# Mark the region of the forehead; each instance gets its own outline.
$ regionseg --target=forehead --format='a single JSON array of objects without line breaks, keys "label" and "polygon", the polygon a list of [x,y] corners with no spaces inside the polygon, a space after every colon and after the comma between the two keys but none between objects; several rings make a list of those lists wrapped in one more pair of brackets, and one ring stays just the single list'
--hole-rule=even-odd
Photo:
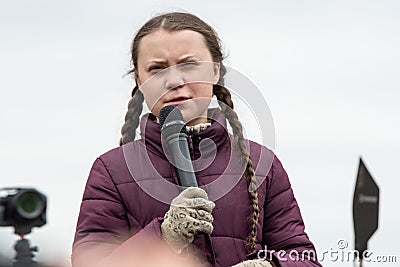
[{"label": "forehead", "polygon": [[190,54],[200,58],[200,60],[211,60],[211,55],[205,41],[203,36],[197,32],[189,30],[173,31],[158,30],[143,37],[139,44],[138,57],[138,63],[145,63],[154,59],[164,59],[173,61],[184,55]]}]

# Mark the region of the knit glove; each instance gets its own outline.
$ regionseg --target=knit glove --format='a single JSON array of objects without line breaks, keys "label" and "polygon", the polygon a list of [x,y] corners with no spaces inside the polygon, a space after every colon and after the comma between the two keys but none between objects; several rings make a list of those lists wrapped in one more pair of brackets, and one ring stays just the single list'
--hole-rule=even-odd
[{"label": "knit glove", "polygon": [[196,187],[188,187],[175,198],[171,202],[170,208],[164,217],[164,220],[161,224],[161,229],[162,237],[175,253],[180,254],[183,248],[189,245],[194,239],[194,235],[200,232],[211,234],[213,230],[213,217],[211,213],[215,206],[214,202],[210,201],[206,193],[203,189]]},{"label": "knit glove", "polygon": [[231,267],[273,267],[268,261],[260,259],[255,259],[257,260],[247,260],[233,266]]}]

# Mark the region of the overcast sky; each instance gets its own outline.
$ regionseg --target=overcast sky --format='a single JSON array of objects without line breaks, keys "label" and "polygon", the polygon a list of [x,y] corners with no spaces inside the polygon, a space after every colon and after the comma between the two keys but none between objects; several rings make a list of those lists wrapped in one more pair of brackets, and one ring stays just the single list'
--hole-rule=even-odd
[{"label": "overcast sky", "polygon": [[[400,215],[398,205],[400,146],[400,108],[398,103],[400,99],[400,1],[388,1],[341,1],[196,1],[37,1],[19,0],[0,2],[0,73],[0,123],[1,127],[0,154],[1,169],[0,186],[32,186],[47,194],[49,203],[47,226],[34,230],[29,239],[40,248],[38,260],[49,261],[56,257],[68,263],[81,198],[89,171],[96,157],[117,146],[133,82],[129,77],[122,77],[130,67],[129,47],[134,34],[142,24],[157,13],[180,10],[192,12],[213,26],[220,35],[227,55],[226,63],[248,77],[264,95],[272,114],[276,131],[275,151],[288,173],[306,225],[306,230],[319,252],[337,248],[338,240],[345,239],[353,249],[352,201],[358,161],[361,155],[381,190],[380,227],[369,243],[369,248],[377,255],[396,255],[399,262]],[[0,256],[13,256],[12,246],[16,239],[11,228],[1,228],[0,233]],[[325,259],[323,266],[352,266],[352,263],[334,262]],[[247,128],[250,136],[256,127],[251,125]],[[364,266],[382,266],[370,263]]]}]

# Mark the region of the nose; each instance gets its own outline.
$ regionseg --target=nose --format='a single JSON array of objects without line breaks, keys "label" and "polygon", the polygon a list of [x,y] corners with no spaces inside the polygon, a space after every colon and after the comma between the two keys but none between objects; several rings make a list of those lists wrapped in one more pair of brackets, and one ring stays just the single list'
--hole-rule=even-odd
[{"label": "nose", "polygon": [[182,86],[185,84],[182,72],[178,70],[176,66],[172,66],[166,70],[167,74],[166,72],[165,88],[168,90],[174,89]]}]

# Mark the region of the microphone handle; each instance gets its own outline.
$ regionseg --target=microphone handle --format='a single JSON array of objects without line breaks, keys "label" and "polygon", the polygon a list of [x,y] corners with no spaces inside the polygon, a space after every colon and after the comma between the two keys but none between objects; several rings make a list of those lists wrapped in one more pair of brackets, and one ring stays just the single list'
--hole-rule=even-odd
[{"label": "microphone handle", "polygon": [[193,167],[187,142],[187,135],[184,133],[180,133],[178,134],[174,134],[171,139],[170,137],[167,141],[176,171],[181,187],[198,187],[197,181],[195,176]]},{"label": "microphone handle", "polygon": [[[197,181],[195,176],[188,145],[187,140],[187,134],[183,133],[179,133],[166,140],[172,155],[175,167],[179,181],[181,186],[185,188],[190,187],[198,187]],[[203,237],[206,243],[212,252],[213,254],[213,248],[210,235],[203,232],[199,232],[198,235]],[[215,255],[213,255],[214,265],[215,263]]]}]

